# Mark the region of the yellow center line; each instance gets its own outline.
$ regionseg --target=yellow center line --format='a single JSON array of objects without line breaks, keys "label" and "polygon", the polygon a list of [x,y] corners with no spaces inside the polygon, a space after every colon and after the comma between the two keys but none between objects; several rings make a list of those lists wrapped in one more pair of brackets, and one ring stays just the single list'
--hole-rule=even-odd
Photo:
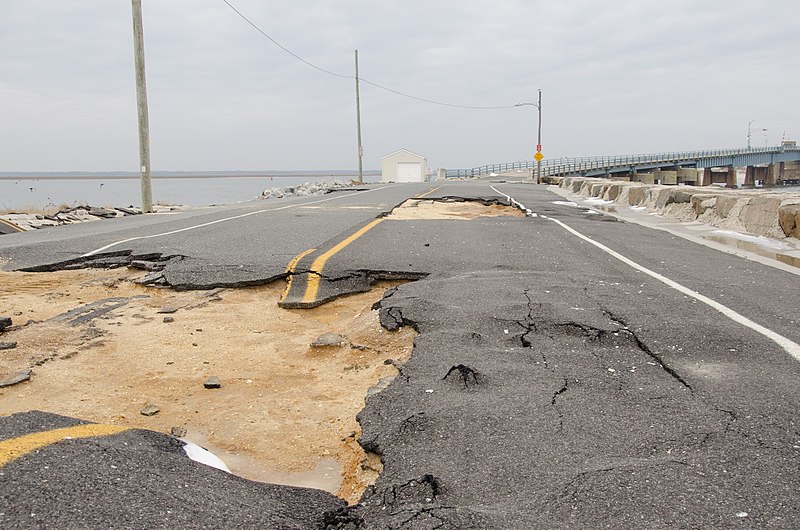
[{"label": "yellow center line", "polygon": [[432,189],[421,195],[419,195],[415,198],[421,198],[433,193],[443,187],[445,185],[441,185]]},{"label": "yellow center line", "polygon": [[1,223],[17,231],[18,232],[23,232],[24,230],[16,225],[8,221],[1,219],[0,218],[0,223]]},{"label": "yellow center line", "polygon": [[6,440],[0,441],[0,467],[33,451],[56,443],[66,439],[76,439],[111,435],[126,431],[131,428],[121,426],[98,424],[87,424],[34,433]]},{"label": "yellow center line", "polygon": [[299,254],[292,259],[288,265],[286,271],[288,275],[287,285],[285,290],[281,298],[281,302],[285,300],[289,293],[290,292],[293,280],[293,274],[297,266],[302,258],[313,252],[317,250],[316,248],[311,248]]},{"label": "yellow center line", "polygon": [[306,291],[302,301],[305,303],[310,303],[315,302],[319,289],[319,282],[326,263],[330,258],[384,220],[384,218],[378,218],[362,228],[326,252],[315,259],[312,264],[308,275]]}]

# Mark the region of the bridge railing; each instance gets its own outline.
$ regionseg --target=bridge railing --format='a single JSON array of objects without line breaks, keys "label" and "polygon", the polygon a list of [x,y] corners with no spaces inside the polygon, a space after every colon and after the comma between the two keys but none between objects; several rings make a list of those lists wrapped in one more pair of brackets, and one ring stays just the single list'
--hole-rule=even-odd
[{"label": "bridge railing", "polygon": [[[578,157],[565,157],[554,159],[543,160],[541,164],[541,172],[543,176],[554,176],[581,173],[614,168],[672,164],[678,165],[682,163],[693,164],[711,159],[741,157],[757,155],[769,155],[796,152],[800,160],[800,147],[788,145],[783,145],[775,147],[762,147],[718,149],[682,152],[675,152],[606,156]],[[514,162],[481,166],[468,169],[447,170],[446,174],[447,178],[472,177],[518,169],[526,169],[535,167],[537,162],[531,161]]]}]

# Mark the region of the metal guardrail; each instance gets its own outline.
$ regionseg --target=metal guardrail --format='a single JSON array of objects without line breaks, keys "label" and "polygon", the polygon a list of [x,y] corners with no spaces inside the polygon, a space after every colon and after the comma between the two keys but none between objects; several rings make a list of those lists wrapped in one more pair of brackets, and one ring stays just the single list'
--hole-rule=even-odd
[{"label": "metal guardrail", "polygon": [[[696,168],[751,165],[800,160],[800,147],[783,145],[775,147],[753,148],[740,148],[679,152],[609,156],[582,157],[572,158],[564,157],[556,159],[543,160],[541,166],[542,177],[573,175],[577,174],[586,175],[671,166],[697,167]],[[473,168],[447,170],[446,174],[448,178],[467,178],[519,169],[535,168],[535,161],[522,161],[481,166]]]}]

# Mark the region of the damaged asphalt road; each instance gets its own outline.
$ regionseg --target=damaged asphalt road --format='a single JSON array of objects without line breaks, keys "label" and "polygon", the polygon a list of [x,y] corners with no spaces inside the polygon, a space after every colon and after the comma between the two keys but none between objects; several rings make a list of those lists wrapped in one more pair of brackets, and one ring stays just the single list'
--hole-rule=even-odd
[{"label": "damaged asphalt road", "polygon": [[[468,220],[383,220],[325,258],[319,289],[338,288],[337,296],[362,289],[376,278],[391,276],[419,279],[387,292],[379,307],[382,324],[389,330],[411,325],[419,331],[412,357],[385,391],[370,395],[360,416],[362,447],[380,457],[385,469],[357,506],[324,508],[323,523],[306,515],[309,528],[676,528],[795,528],[800,526],[800,431],[796,412],[800,406],[800,364],[782,347],[760,333],[596,248],[551,220],[556,219],[655,272],[697,291],[792,341],[798,342],[797,309],[800,285],[795,275],[605,216],[552,203],[560,198],[537,185],[448,183],[426,196],[497,199],[507,193],[538,215],[524,218],[499,217]],[[321,233],[337,232],[274,255],[283,258],[280,275],[292,258],[313,247],[331,251],[379,215],[367,209],[337,226],[336,216],[309,210]],[[264,226],[257,230],[258,245],[246,239],[236,258],[249,265],[257,261],[247,252],[287,237]],[[202,284],[203,270],[189,268],[184,285]],[[192,255],[170,237],[168,255]],[[405,199],[390,187],[384,202],[393,206]],[[268,219],[286,227],[313,221],[307,218],[276,220]],[[135,253],[155,252],[139,239]],[[225,278],[232,272],[221,267],[215,274]],[[311,266],[300,266],[295,272],[306,275]],[[15,248],[12,260],[26,253]]]},{"label": "damaged asphalt road", "polygon": [[356,190],[341,190],[322,196],[253,202],[224,207],[195,209],[177,213],[152,214],[50,228],[5,236],[0,241],[0,266],[5,270],[41,271],[91,266],[112,267],[138,262],[142,268],[151,268],[162,273],[154,276],[153,281],[180,289],[203,289],[217,287],[236,287],[266,283],[283,277],[288,262],[298,253],[318,245],[359,223],[374,218],[408,198],[433,188],[430,184],[376,185]]}]

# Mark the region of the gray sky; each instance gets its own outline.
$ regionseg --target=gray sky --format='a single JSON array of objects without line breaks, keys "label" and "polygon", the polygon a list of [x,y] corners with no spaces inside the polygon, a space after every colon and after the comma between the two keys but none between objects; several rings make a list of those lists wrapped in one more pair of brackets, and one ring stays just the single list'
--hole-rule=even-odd
[{"label": "gray sky", "polygon": [[[537,88],[543,91],[543,154],[547,157],[621,154],[745,146],[748,121],[754,120],[753,144],[763,146],[766,137],[771,145],[800,136],[797,0],[736,1],[700,0],[622,1],[590,0],[410,0],[388,2],[372,0],[228,0],[268,34],[304,59],[331,71],[353,76],[353,50],[359,49],[361,78],[417,96],[462,105],[490,106],[535,101]],[[351,169],[357,166],[354,81],[326,75],[292,58],[253,29],[221,0],[143,0],[153,170],[242,169]],[[138,154],[130,1],[124,0],[1,0],[0,11],[0,171],[137,170]],[[454,168],[528,159],[536,152],[536,109],[530,106],[501,110],[465,110],[422,103],[361,84],[365,168],[380,168],[380,157],[403,146],[428,157],[430,166]]]}]

